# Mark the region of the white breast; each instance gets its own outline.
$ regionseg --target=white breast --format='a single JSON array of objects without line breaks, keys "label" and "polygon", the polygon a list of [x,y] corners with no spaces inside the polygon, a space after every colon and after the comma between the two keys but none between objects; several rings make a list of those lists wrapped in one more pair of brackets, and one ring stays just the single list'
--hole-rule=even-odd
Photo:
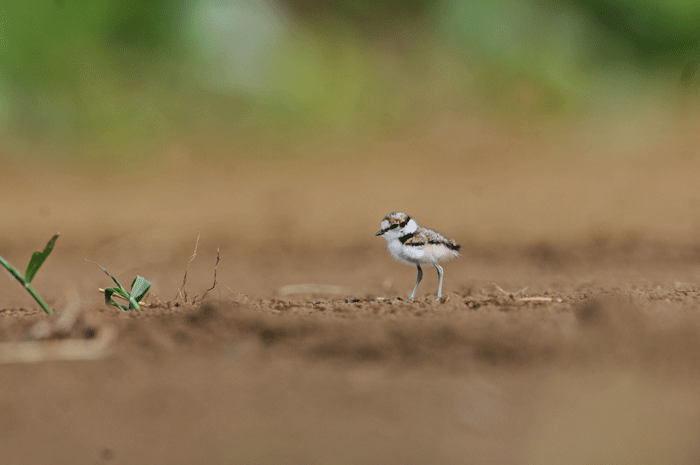
[{"label": "white breast", "polygon": [[387,248],[393,257],[398,260],[410,264],[417,264],[423,261],[425,257],[425,253],[422,249],[422,247],[417,247],[407,246],[401,243],[399,239],[395,239],[387,242]]}]

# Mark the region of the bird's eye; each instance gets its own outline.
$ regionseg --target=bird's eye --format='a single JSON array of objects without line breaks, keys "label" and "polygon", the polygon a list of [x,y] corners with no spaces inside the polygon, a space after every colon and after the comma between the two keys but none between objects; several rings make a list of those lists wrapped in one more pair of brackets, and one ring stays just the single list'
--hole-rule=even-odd
[{"label": "bird's eye", "polygon": [[406,226],[407,222],[405,221],[401,223],[400,222],[400,227],[402,227],[402,228]]},{"label": "bird's eye", "polygon": [[395,229],[400,226],[398,225],[400,224],[393,224],[387,229]]}]

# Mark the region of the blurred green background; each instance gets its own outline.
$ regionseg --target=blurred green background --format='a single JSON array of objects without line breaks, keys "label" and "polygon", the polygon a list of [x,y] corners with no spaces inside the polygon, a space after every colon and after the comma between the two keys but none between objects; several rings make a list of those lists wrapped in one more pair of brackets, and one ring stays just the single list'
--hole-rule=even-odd
[{"label": "blurred green background", "polygon": [[520,125],[569,124],[582,118],[643,104],[693,106],[700,46],[700,2],[684,0],[568,0],[550,1],[526,0],[467,1],[445,0],[296,0],[269,2],[257,0],[46,0],[40,1],[0,0],[0,157],[69,158],[80,164],[156,160],[175,145],[205,156],[246,156],[309,141],[363,143],[460,115],[479,114]]}]

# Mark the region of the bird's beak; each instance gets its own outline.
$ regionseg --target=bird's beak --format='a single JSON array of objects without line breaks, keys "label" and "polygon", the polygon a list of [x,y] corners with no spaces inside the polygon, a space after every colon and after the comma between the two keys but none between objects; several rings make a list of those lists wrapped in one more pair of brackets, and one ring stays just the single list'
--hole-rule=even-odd
[{"label": "bird's beak", "polygon": [[379,231],[374,235],[376,236],[380,236],[384,234],[384,231],[381,230]]}]

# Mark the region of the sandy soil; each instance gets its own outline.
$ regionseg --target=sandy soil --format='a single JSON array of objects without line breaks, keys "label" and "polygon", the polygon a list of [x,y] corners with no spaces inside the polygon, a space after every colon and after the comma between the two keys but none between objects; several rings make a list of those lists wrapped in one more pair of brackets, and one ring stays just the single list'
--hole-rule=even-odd
[{"label": "sandy soil", "polygon": [[[313,157],[293,164],[276,160],[201,165],[175,149],[169,164],[132,179],[3,161],[4,181],[0,186],[0,255],[21,268],[55,231],[62,232],[54,252],[35,279],[35,287],[60,314],[77,317],[75,322],[47,318],[12,278],[0,281],[0,463],[245,464],[659,463],[696,464],[700,458],[700,242],[699,159],[679,149],[679,156],[660,159],[658,145],[634,156],[581,153],[563,159],[556,154],[572,150],[569,142],[488,133],[486,142],[475,136],[489,129],[468,123],[440,129],[419,138],[372,147],[358,157],[347,149],[329,150],[322,162]],[[415,281],[415,270],[390,260],[383,239],[373,237],[384,214],[398,209],[463,244],[462,258],[445,265],[445,301],[434,302],[438,278],[428,269],[415,303],[405,302]],[[124,312],[104,306],[97,289],[111,283],[87,258],[98,262],[126,283],[139,273],[155,283],[143,312]],[[199,251],[188,273],[188,302],[173,302],[199,232]],[[217,247],[221,254],[216,287],[200,305],[191,301],[211,286]]]}]

